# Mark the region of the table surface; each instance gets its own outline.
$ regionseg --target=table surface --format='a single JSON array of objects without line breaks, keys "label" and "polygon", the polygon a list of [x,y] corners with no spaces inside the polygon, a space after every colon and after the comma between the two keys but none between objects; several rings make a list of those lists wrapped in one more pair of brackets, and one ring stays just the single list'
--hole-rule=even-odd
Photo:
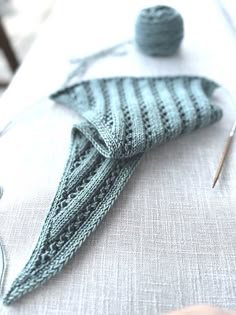
[{"label": "table surface", "polygon": [[[235,116],[235,111],[228,95],[221,88],[212,98],[223,108],[224,116],[220,122],[209,127],[179,138],[153,150],[147,154],[110,212],[73,259],[61,273],[11,307],[0,306],[1,315],[46,314],[157,314],[197,303],[211,304],[227,308],[236,308],[236,169],[235,140],[219,182],[213,191],[211,187],[212,180],[225,140]],[[67,0],[58,2],[50,19],[0,102],[0,126],[30,105],[35,104],[34,110],[26,115],[0,139],[0,181],[4,188],[4,195],[0,202],[0,237],[6,251],[8,267],[4,288],[5,292],[27,261],[34,247],[55,192],[66,161],[70,144],[71,126],[79,119],[73,112],[47,100],[46,96],[60,87],[71,68],[69,61],[70,57],[82,56],[127,39],[132,38],[134,22],[138,11],[142,8],[157,3],[152,1]],[[213,79],[236,95],[236,73],[234,68],[236,52],[236,36],[217,1],[205,0],[204,5],[198,1],[175,0],[161,2],[173,6],[182,13],[185,23],[185,37],[180,50],[175,56],[167,58],[152,58],[144,56],[131,47],[128,56],[106,58],[93,65],[86,74],[86,78],[132,75],[138,76],[187,74],[205,76]]]}]

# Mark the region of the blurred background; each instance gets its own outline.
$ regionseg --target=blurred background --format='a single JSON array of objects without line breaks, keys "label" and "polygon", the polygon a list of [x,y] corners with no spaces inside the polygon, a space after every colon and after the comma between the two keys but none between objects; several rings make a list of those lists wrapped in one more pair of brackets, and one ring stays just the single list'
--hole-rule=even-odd
[{"label": "blurred background", "polygon": [[[42,0],[38,1],[30,0],[0,0],[0,9],[1,29],[0,33],[1,39],[5,32],[5,34],[19,65],[26,55],[37,36],[43,24],[47,19],[56,0]],[[4,49],[1,43],[0,56],[0,95],[4,92],[6,85],[10,82],[14,72],[11,66],[9,66],[9,62],[4,53]]]},{"label": "blurred background", "polygon": [[[57,0],[0,0],[0,78],[0,97],[10,82],[17,67],[22,62],[36,38],[37,38],[40,31],[52,11],[53,7]],[[236,1],[232,0],[215,0],[220,7],[227,21],[235,33],[236,28]],[[4,49],[3,44],[5,40],[10,46],[11,61],[9,63],[9,54]],[[101,42],[101,37],[97,42],[95,37],[94,40],[94,47],[97,47],[98,42]],[[165,3],[165,0],[156,0],[157,3]],[[109,16],[106,17],[109,23]],[[83,17],[86,21],[86,16]],[[113,21],[110,20],[111,24]]]}]

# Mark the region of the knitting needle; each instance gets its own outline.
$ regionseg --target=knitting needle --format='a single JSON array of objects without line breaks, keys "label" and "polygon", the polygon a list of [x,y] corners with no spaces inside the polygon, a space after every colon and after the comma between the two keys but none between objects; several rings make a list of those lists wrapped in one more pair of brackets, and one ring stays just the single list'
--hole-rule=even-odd
[{"label": "knitting needle", "polygon": [[0,295],[1,297],[3,287],[4,277],[6,269],[6,265],[5,256],[3,248],[1,244],[1,241],[0,243],[0,259],[1,263],[0,265],[2,270],[0,270]]},{"label": "knitting needle", "polygon": [[27,118],[27,115],[29,115],[33,113],[38,110],[40,110],[42,106],[42,102],[48,100],[48,95],[44,95],[46,96],[43,96],[36,101],[25,107],[22,111],[17,114],[9,121],[2,127],[1,125],[0,128],[0,138],[6,133],[19,121],[25,118]]},{"label": "knitting needle", "polygon": [[[6,266],[5,259],[4,251],[0,240],[0,295],[1,297],[3,286],[4,278]],[[0,187],[0,198],[1,200],[3,193],[3,189],[1,185]]]},{"label": "knitting needle", "polygon": [[[0,295],[1,297],[3,287],[4,277],[6,268],[6,264],[4,252],[3,248],[1,244],[1,240],[0,243]],[[3,193],[3,189],[1,185],[0,187],[0,198],[1,200]]]},{"label": "knitting needle", "polygon": [[217,182],[222,170],[224,162],[226,158],[230,148],[235,133],[236,127],[236,119],[233,124],[232,128],[225,144],[225,146],[220,160],[218,166],[213,182],[212,188],[214,188]]}]

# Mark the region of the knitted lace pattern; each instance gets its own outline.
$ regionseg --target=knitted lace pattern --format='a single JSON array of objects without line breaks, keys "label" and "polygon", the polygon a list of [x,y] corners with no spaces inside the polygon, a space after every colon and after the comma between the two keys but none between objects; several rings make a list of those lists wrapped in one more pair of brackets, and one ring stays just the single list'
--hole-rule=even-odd
[{"label": "knitted lace pattern", "polygon": [[154,146],[165,142],[180,135],[210,124],[220,119],[222,115],[221,109],[210,102],[210,97],[217,84],[205,78],[183,76],[179,77],[161,77],[135,78],[131,77],[100,79],[96,79],[80,83],[60,91],[52,95],[52,99],[69,107],[83,118],[72,129],[72,141],[69,157],[62,178],[33,253],[25,267],[13,283],[10,289],[3,299],[3,304],[10,304],[46,281],[60,271],[76,252],[88,236],[97,226],[111,207],[130,177],[144,153]]}]

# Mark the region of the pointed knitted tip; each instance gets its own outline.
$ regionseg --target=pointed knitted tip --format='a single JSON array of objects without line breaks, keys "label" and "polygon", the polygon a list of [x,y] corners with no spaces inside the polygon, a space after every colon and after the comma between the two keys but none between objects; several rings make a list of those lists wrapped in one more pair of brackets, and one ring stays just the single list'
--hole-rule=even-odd
[{"label": "pointed knitted tip", "polygon": [[[59,257],[55,252],[50,258],[46,255],[39,251],[35,253],[34,258],[33,255],[27,264],[20,274],[15,280],[12,284],[11,288],[5,295],[2,300],[3,304],[7,306],[20,299],[25,295],[43,284],[52,277],[63,268],[65,264],[69,261],[72,255],[69,250],[67,254],[65,250],[61,250],[61,255],[63,256]],[[38,257],[39,259],[35,265],[35,257]],[[73,252],[78,248],[73,247]],[[46,258],[46,261],[43,259]]]},{"label": "pointed knitted tip", "polygon": [[3,296],[2,303],[7,306],[20,299],[25,295],[30,292],[34,289],[40,286],[45,283],[48,279],[54,275],[57,271],[51,272],[53,271],[49,271],[47,275],[45,272],[42,268],[42,266],[41,266],[34,270],[35,271],[29,270],[27,272],[23,270],[21,274],[18,277],[13,283],[9,291]]},{"label": "pointed knitted tip", "polygon": [[[10,290],[3,297],[2,301],[4,305],[9,305],[23,296],[34,289],[41,285],[45,282],[57,272],[58,268],[55,267],[56,258],[54,255],[47,263],[42,259],[43,255],[42,251],[37,250],[31,258],[28,263],[19,275],[12,284]],[[35,257],[39,257],[41,258],[35,261]],[[56,268],[57,269],[53,269],[53,267]],[[51,266],[51,270],[50,267],[48,267]],[[32,263],[31,261],[32,258]]]},{"label": "pointed knitted tip", "polygon": [[[3,301],[2,301],[4,305],[9,305],[11,304],[36,288],[44,284],[48,280],[52,277],[63,268],[65,264],[69,261],[72,256],[70,250],[66,251],[64,248],[61,252],[62,257],[58,257],[57,253],[53,253],[51,258],[47,254],[42,253],[42,251],[36,251],[20,274],[15,280],[12,284],[11,288],[3,297]],[[78,248],[74,245],[73,252]],[[35,257],[39,258],[36,263]],[[75,245],[80,246],[82,242],[81,241],[79,245],[77,244]]]},{"label": "pointed knitted tip", "polygon": [[13,282],[12,286],[8,292],[3,296],[2,301],[3,305],[7,306],[11,304],[15,301],[19,299],[25,294],[31,290],[33,289],[33,287],[26,284],[28,288],[28,290],[26,291],[24,286],[22,286],[20,282],[16,281]]}]

